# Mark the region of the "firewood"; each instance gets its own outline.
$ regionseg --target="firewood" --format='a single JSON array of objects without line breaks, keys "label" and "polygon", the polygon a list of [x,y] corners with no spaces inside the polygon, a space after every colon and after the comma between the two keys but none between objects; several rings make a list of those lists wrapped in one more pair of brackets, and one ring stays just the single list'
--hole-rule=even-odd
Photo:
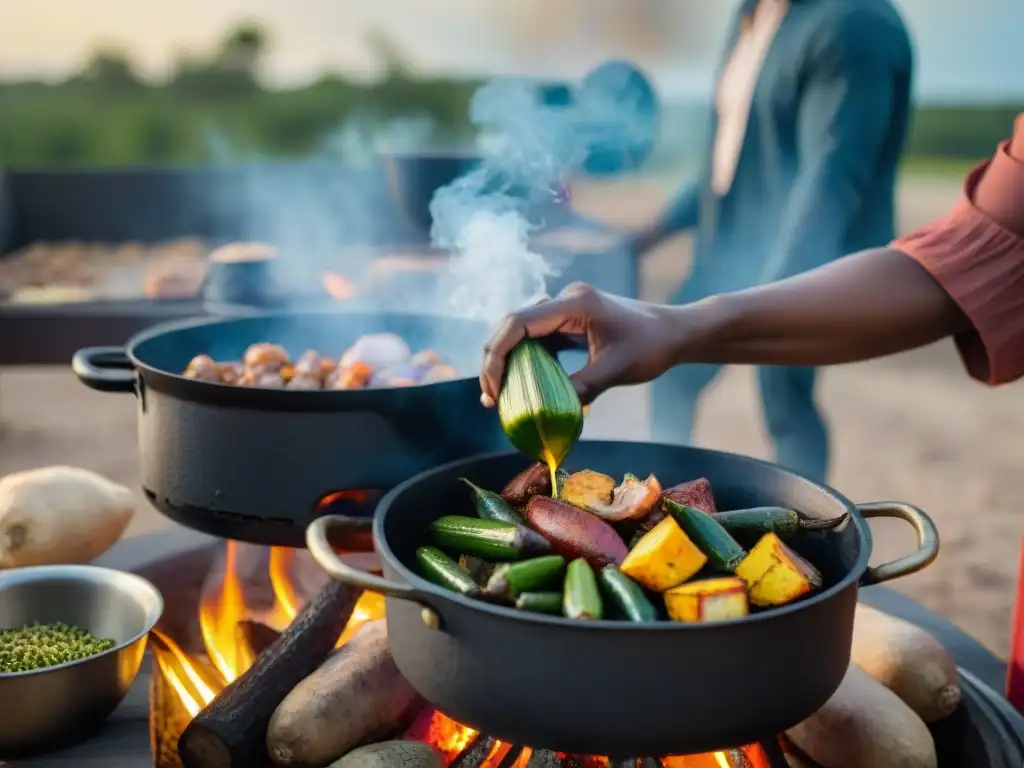
[{"label": "firewood", "polygon": [[269,763],[266,747],[266,730],[274,711],[295,686],[315,671],[332,650],[350,618],[361,590],[332,581],[308,604],[279,638],[258,657],[250,669],[222,691],[209,706],[193,719],[179,740],[179,753],[185,768],[258,768]]},{"label": "firewood", "polygon": [[154,768],[183,768],[178,752],[179,737],[189,722],[189,715],[176,692],[172,688],[155,664],[154,673],[151,678],[149,696],[149,712],[150,744]]},{"label": "firewood", "polygon": [[251,620],[243,620],[237,624],[237,630],[240,640],[251,649],[256,656],[260,655],[275,642],[279,639],[282,633],[263,623]]},{"label": "firewood", "polygon": [[340,649],[333,654],[312,674],[296,686],[281,703],[271,719],[267,734],[267,748],[276,765],[325,765],[341,757],[357,746],[395,731],[402,718],[420,704],[416,692],[400,673],[389,650],[385,619],[368,622]]}]

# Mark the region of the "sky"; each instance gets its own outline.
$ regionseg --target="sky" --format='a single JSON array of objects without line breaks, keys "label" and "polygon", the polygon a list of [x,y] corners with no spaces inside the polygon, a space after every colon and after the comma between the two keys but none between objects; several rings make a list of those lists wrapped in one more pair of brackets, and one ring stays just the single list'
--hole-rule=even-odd
[{"label": "sky", "polygon": [[[364,41],[369,30],[384,31],[420,70],[438,72],[506,73],[575,77],[602,59],[626,53],[650,70],[667,95],[690,97],[706,95],[727,17],[735,4],[721,0],[172,0],[0,0],[0,77],[60,77],[78,68],[98,46],[107,45],[129,51],[142,70],[155,76],[167,73],[182,52],[211,51],[223,34],[241,20],[256,20],[271,30],[274,42],[264,74],[268,81],[280,84],[302,83],[326,70],[372,72],[375,62]],[[1024,0],[897,0],[914,34],[918,53],[918,94],[927,100],[963,99],[991,100],[1024,98]],[[614,34],[630,8],[643,7],[660,38],[647,44],[624,42]]]}]

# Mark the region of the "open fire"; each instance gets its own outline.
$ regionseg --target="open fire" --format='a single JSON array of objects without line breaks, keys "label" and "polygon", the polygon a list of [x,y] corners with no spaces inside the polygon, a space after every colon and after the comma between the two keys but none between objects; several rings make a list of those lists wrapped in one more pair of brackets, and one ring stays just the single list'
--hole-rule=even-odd
[{"label": "open fire", "polygon": [[[197,610],[202,652],[188,652],[176,640],[156,630],[150,645],[156,661],[150,716],[155,768],[181,768],[176,741],[190,721],[206,708],[226,686],[249,671],[262,649],[258,633],[277,635],[293,621],[307,601],[304,590],[294,576],[301,550],[273,546],[263,557],[266,569],[256,575],[262,585],[242,576],[241,549],[253,546],[229,541],[225,551],[223,572],[210,577]],[[426,706],[401,732],[391,737],[427,743],[442,755],[447,765],[486,768],[532,768],[535,764],[575,766],[579,768],[612,767],[612,763],[605,757],[550,755],[555,763],[537,761],[533,750],[488,738]],[[768,761],[757,746],[704,755],[660,758],[663,768],[768,768]],[[368,591],[360,597],[335,647],[343,646],[363,624],[385,616],[384,598]],[[269,588],[272,598],[270,606],[259,606],[247,593]]]}]

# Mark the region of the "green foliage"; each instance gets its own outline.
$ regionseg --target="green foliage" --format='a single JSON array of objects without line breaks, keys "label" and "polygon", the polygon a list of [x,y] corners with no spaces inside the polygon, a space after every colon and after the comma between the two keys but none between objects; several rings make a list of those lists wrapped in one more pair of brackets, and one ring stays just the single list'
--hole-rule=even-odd
[{"label": "green foliage", "polygon": [[[296,156],[325,151],[345,126],[380,124],[405,117],[430,118],[437,143],[451,143],[469,135],[468,103],[479,81],[417,77],[399,49],[377,32],[366,41],[381,63],[384,76],[372,84],[329,75],[305,87],[271,91],[261,86],[256,73],[272,37],[257,24],[246,22],[232,30],[209,57],[182,60],[168,82],[157,85],[139,79],[126,55],[111,49],[99,50],[77,75],[61,84],[24,83],[0,85],[0,165],[48,166],[203,163],[227,158]],[[908,142],[907,157],[974,159],[989,155],[996,144],[1010,134],[1014,118],[1024,105],[1000,105],[991,107],[920,107],[915,114]],[[682,143],[666,136],[666,151]],[[679,159],[659,156],[659,162],[673,162]]]},{"label": "green foliage", "polygon": [[299,156],[322,151],[345,124],[374,125],[411,116],[428,118],[439,142],[466,135],[468,103],[479,81],[417,78],[396,47],[378,33],[368,41],[380,60],[385,74],[379,81],[370,84],[329,75],[305,87],[283,90],[265,90],[257,78],[258,67],[270,44],[270,36],[260,25],[246,22],[233,29],[208,58],[183,58],[168,83],[148,84],[136,75],[127,56],[110,49],[99,50],[79,73],[62,84],[0,83],[0,166],[167,164],[204,163],[227,155],[249,157]]},{"label": "green foliage", "polygon": [[478,84],[472,82],[417,80],[393,75],[377,84],[366,85],[329,77],[302,89],[265,91],[247,73],[227,71],[206,72],[189,69],[166,86],[151,86],[127,81],[80,77],[60,85],[25,84],[0,86],[0,165],[67,165],[210,162],[212,137],[238,151],[266,156],[295,156],[317,151],[348,118],[383,121],[415,115],[428,116],[436,126],[439,138],[465,133],[468,100]]},{"label": "green foliage", "polygon": [[908,140],[908,150],[911,155],[927,157],[947,157],[974,160],[991,155],[998,143],[1008,138],[1012,131],[1016,115],[1024,111],[1024,104],[1008,104],[982,107],[937,106],[918,109],[914,115]]}]

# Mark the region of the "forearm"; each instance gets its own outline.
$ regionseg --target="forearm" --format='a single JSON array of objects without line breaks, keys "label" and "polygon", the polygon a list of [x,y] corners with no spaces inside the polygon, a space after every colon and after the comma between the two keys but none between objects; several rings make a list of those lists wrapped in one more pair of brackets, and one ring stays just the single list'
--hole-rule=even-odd
[{"label": "forearm", "polygon": [[855,254],[789,279],[740,292],[721,295],[669,310],[674,329],[676,363],[701,362],[728,364],[819,365],[846,363],[879,357],[918,347],[969,328],[968,321],[941,287],[913,260],[894,249],[876,249]]}]

